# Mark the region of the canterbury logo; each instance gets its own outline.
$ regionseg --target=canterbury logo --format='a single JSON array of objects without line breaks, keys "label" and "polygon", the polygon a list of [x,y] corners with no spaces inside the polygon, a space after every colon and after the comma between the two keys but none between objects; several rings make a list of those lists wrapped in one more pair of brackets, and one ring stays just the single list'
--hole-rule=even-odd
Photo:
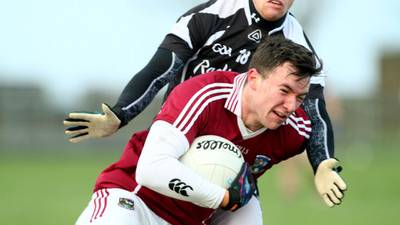
[{"label": "canterbury logo", "polygon": [[186,182],[182,182],[180,179],[174,178],[176,179],[172,179],[169,183],[169,188],[177,193],[187,197],[189,196],[187,192],[189,188],[189,190],[193,191],[193,188],[185,183]]}]

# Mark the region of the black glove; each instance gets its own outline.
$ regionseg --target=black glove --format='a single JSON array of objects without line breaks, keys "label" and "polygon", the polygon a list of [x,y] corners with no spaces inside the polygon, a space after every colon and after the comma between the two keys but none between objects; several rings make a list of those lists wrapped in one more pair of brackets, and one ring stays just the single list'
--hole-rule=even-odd
[{"label": "black glove", "polygon": [[228,190],[229,194],[229,201],[227,205],[228,206],[222,207],[222,209],[232,211],[232,212],[247,204],[253,195],[256,189],[256,184],[253,176],[250,171],[248,164],[244,162],[239,173],[233,182]]}]

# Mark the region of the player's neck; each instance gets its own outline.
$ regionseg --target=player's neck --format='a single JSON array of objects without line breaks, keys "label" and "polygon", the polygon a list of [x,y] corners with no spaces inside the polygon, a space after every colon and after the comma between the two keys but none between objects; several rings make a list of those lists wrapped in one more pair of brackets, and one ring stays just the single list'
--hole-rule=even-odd
[{"label": "player's neck", "polygon": [[256,131],[264,127],[262,125],[257,119],[256,111],[252,109],[251,102],[253,98],[254,100],[254,96],[251,95],[251,91],[249,87],[246,85],[243,89],[243,93],[241,97],[242,98],[241,111],[241,119],[243,122],[246,128],[251,131]]}]

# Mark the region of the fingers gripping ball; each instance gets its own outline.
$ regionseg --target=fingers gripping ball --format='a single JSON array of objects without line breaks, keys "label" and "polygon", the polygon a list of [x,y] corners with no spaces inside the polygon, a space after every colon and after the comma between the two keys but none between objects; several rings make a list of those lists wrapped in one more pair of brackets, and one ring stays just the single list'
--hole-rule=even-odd
[{"label": "fingers gripping ball", "polygon": [[231,186],[228,190],[229,194],[229,200],[228,204],[222,208],[226,210],[234,211],[243,206],[246,205],[251,198],[254,193],[256,189],[256,186],[254,178],[250,171],[249,167],[247,163],[243,163],[240,171]]},{"label": "fingers gripping ball", "polygon": [[201,176],[209,181],[226,189],[230,188],[233,182],[239,173],[244,162],[244,159],[240,151],[235,144],[224,138],[213,135],[206,135],[195,138],[189,149],[180,159],[182,163],[193,170]]}]

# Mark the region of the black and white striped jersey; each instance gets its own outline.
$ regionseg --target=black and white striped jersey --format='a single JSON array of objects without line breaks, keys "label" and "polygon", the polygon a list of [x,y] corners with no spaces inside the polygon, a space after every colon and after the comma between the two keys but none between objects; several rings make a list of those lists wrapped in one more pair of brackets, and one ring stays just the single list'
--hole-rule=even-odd
[{"label": "black and white striped jersey", "polygon": [[[313,51],[313,48],[308,41],[301,26],[294,16],[288,14],[279,20],[272,22],[264,20],[257,12],[251,0],[212,0],[198,6],[185,13],[178,21],[164,40],[161,47],[175,52],[185,63],[182,72],[180,76],[176,76],[171,88],[177,84],[193,76],[211,71],[220,70],[240,72],[245,72],[248,68],[250,59],[262,39],[270,35],[283,35],[284,37],[304,46]],[[322,76],[312,78],[312,83],[324,86],[324,80]]]}]

